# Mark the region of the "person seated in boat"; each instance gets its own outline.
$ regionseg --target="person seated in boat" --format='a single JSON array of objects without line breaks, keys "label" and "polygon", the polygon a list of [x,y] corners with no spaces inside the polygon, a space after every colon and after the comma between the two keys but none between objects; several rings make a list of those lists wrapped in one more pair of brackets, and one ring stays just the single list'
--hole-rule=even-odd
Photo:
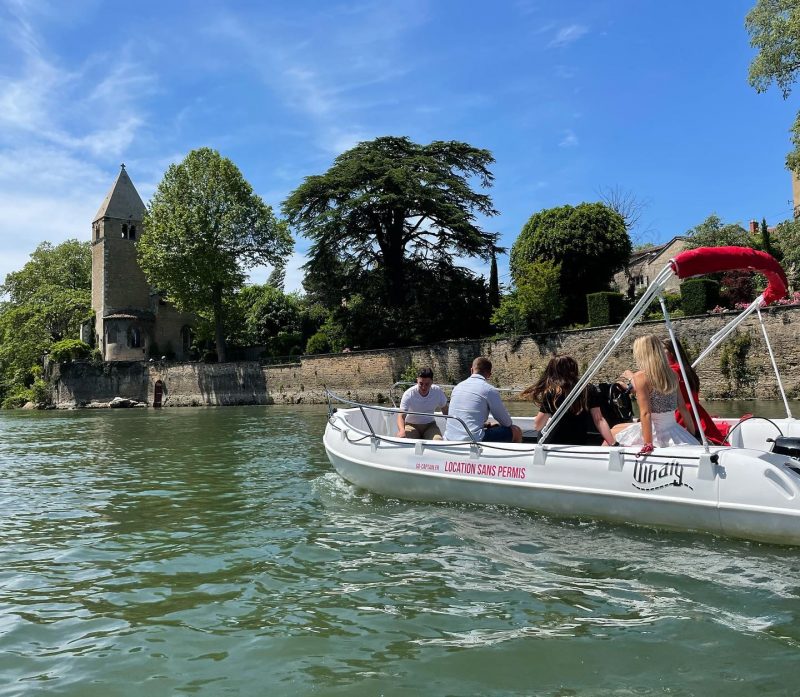
[{"label": "person seated in boat", "polygon": [[[472,439],[485,442],[522,442],[522,430],[512,423],[511,417],[501,399],[499,391],[488,382],[492,372],[492,362],[486,357],[480,356],[475,358],[472,364],[470,377],[455,386],[451,395],[448,415],[457,417],[467,426],[468,433],[457,419],[448,417],[444,440],[451,441],[467,441]],[[497,423],[496,425],[486,422],[490,414]]]},{"label": "person seated in boat", "polygon": [[[721,445],[724,440],[724,436],[704,407],[699,402],[699,379],[690,361],[680,340],[676,337],[676,343],[688,380],[689,385],[700,419],[700,424],[703,432],[710,443]],[[692,433],[697,433],[697,425],[692,412],[689,395],[674,349],[672,342],[669,338],[664,338],[662,342],[669,366],[677,377],[681,394],[685,403],[694,428]],[[676,411],[675,416],[677,423],[682,426],[686,424],[680,411]]]},{"label": "person seated in boat", "polygon": [[633,356],[638,369],[634,374],[627,370],[624,375],[629,379],[639,407],[640,421],[631,425],[620,424],[612,429],[612,433],[621,446],[642,445],[641,454],[645,454],[657,447],[698,443],[697,439],[674,419],[676,407],[690,428],[694,428],[683,399],[678,388],[678,382],[673,371],[669,367],[661,342],[654,334],[637,337],[633,346]]},{"label": "person seated in boat", "polygon": [[417,412],[412,414],[397,413],[397,437],[432,440],[441,440],[442,436],[433,415],[436,409],[440,408],[443,414],[447,414],[447,398],[441,387],[433,384],[433,372],[431,368],[425,367],[418,371],[415,385],[407,389],[402,396],[400,406],[401,412]]},{"label": "person seated in boat", "polygon": [[[587,385],[565,414],[561,417],[547,440],[554,444],[577,445],[586,445],[590,443],[589,431],[593,426],[602,437],[605,445],[612,445],[615,441],[600,406],[601,395],[595,386]],[[565,400],[579,380],[578,364],[573,357],[560,355],[551,358],[538,381],[522,393],[522,397],[530,396],[539,409],[534,422],[534,430],[541,431],[555,412]]]}]

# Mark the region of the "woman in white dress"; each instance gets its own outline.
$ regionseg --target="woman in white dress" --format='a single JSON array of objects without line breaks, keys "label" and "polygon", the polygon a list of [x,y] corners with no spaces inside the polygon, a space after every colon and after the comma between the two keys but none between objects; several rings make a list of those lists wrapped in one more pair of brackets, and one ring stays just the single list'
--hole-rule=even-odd
[{"label": "woman in white dress", "polygon": [[642,445],[642,453],[652,452],[653,448],[698,443],[697,439],[675,420],[676,407],[682,415],[685,423],[694,425],[679,389],[677,379],[667,362],[661,341],[653,334],[636,338],[632,352],[639,371],[632,373],[626,371],[639,407],[640,421],[631,425],[621,424],[612,429],[618,443],[624,446]]}]

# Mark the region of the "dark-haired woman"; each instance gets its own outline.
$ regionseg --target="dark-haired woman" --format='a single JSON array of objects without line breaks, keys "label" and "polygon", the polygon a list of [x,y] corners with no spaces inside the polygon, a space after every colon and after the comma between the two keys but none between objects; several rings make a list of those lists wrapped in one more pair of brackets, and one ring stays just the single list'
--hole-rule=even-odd
[{"label": "dark-haired woman", "polygon": [[[718,445],[723,443],[724,437],[711,417],[699,401],[699,379],[690,362],[680,341],[676,339],[678,350],[685,369],[692,395],[697,408],[702,430],[709,442]],[[670,367],[676,375],[683,398],[690,416],[695,433],[697,433],[694,414],[692,413],[688,390],[684,380],[670,339],[666,338],[661,340]],[[678,424],[685,427],[685,422],[679,410],[675,412],[675,417]]]},{"label": "dark-haired woman", "polygon": [[[538,381],[524,392],[523,396],[530,396],[540,409],[533,424],[536,430],[541,431],[558,408],[565,400],[577,383],[579,378],[577,361],[569,356],[554,356],[550,361]],[[600,397],[596,389],[587,386],[559,421],[548,439],[549,443],[572,445],[586,445],[588,441],[588,433],[592,423],[608,445],[615,443],[609,426],[602,414],[599,403]]]}]

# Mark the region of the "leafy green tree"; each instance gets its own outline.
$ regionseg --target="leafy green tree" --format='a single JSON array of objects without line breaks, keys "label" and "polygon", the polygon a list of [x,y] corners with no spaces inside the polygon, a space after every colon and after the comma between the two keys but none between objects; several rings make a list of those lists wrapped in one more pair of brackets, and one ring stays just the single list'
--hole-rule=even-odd
[{"label": "leafy green tree", "polygon": [[760,234],[761,238],[760,242],[760,246],[763,251],[779,259],[780,259],[780,255],[778,251],[773,245],[770,231],[765,218],[762,218],[760,226]]},{"label": "leafy green tree", "polygon": [[564,318],[569,322],[586,322],[586,294],[607,289],[614,274],[628,261],[631,251],[631,244],[622,216],[603,203],[582,203],[576,206],[569,205],[540,211],[531,216],[512,247],[510,262],[512,279],[517,287],[523,282],[528,264],[539,261],[548,261],[561,266],[560,287],[564,302]]},{"label": "leafy green tree", "polygon": [[284,291],[286,271],[285,260],[275,265],[270,274],[266,283],[280,291]]},{"label": "leafy green tree", "polygon": [[7,299],[0,307],[0,399],[12,392],[16,393],[32,384],[39,368],[43,353],[56,341],[77,337],[82,324],[91,317],[91,252],[89,243],[70,240],[57,245],[46,242],[39,245],[23,268],[7,275],[0,291]]},{"label": "leafy green tree", "polygon": [[305,349],[305,353],[310,354],[315,354],[335,352],[340,351],[348,345],[344,330],[340,323],[331,315],[307,341]]},{"label": "leafy green tree", "polygon": [[782,264],[792,287],[795,288],[800,278],[800,220],[793,220],[783,222],[777,225],[773,239],[775,247],[781,259]]},{"label": "leafy green tree", "polygon": [[518,270],[519,280],[510,293],[502,298],[500,305],[494,312],[491,319],[492,323],[502,332],[517,334],[533,332],[541,332],[552,326],[560,319],[564,304],[560,289],[560,280],[561,270],[560,265],[549,261],[522,263]]},{"label": "leafy green tree", "polygon": [[757,246],[759,240],[751,235],[740,224],[725,224],[716,214],[712,214],[704,221],[686,232],[688,249],[711,246],[732,246],[753,247]]},{"label": "leafy green tree", "polygon": [[179,309],[192,311],[213,321],[217,355],[221,362],[226,360],[225,303],[244,283],[247,270],[260,265],[279,265],[291,251],[293,242],[285,223],[277,219],[270,208],[253,190],[234,163],[208,147],[190,151],[182,163],[170,165],[147,208],[144,223],[144,232],[137,246],[139,262],[149,282],[165,294]]},{"label": "leafy green tree", "polygon": [[91,250],[90,243],[71,239],[55,246],[48,242],[41,243],[34,251],[22,269],[8,274],[0,288],[0,292],[6,294],[12,304],[19,305],[42,297],[43,293],[54,293],[56,289],[63,291],[77,291],[83,293],[91,291]]},{"label": "leafy green tree", "polygon": [[[778,86],[784,99],[788,98],[800,68],[800,6],[796,0],[759,0],[746,17],[745,26],[750,36],[750,45],[758,51],[749,68],[749,83],[760,93],[765,92],[773,82]],[[791,138],[794,149],[787,155],[786,166],[790,171],[800,172],[800,111],[793,125]]]},{"label": "leafy green tree", "polygon": [[496,214],[489,196],[472,190],[472,179],[485,188],[492,184],[493,176],[488,167],[494,161],[490,151],[475,148],[465,143],[436,141],[426,145],[419,145],[404,137],[382,137],[358,145],[337,157],[333,165],[325,174],[308,177],[284,202],[283,210],[291,225],[313,241],[306,270],[311,276],[328,275],[332,255],[338,268],[378,269],[382,282],[381,295],[395,311],[407,302],[406,268],[410,261],[424,265],[434,265],[455,255],[490,259],[492,250],[496,250],[497,234],[483,231],[476,223],[476,215],[491,216]]},{"label": "leafy green tree", "polygon": [[38,306],[32,305],[26,305],[18,307],[5,306],[0,314],[0,398],[21,388],[29,386],[33,380],[33,368],[41,364],[43,354],[52,342],[52,335],[47,331],[46,323]]},{"label": "leafy green tree", "polygon": [[304,343],[302,339],[302,305],[298,296],[291,294],[287,295],[270,285],[260,286],[247,313],[246,324],[249,334],[256,338],[256,343],[265,345],[268,354],[274,356],[301,353]]}]

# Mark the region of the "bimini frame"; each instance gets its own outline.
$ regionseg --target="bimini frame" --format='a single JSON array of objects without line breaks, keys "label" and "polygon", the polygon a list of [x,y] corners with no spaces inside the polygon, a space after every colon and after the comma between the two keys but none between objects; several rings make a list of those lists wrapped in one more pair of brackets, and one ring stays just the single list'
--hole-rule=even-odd
[{"label": "bimini frame", "polygon": [[[734,270],[750,270],[760,272],[767,277],[768,285],[764,292],[741,314],[713,337],[710,346],[695,360],[695,366],[735,329],[752,311],[757,311],[787,412],[791,416],[770,343],[767,337],[760,311],[761,307],[776,301],[786,295],[787,283],[785,273],[776,260],[767,253],[743,247],[705,247],[683,252],[670,261],[658,274],[599,354],[595,358],[564,401],[557,409],[541,432],[538,443],[545,442],[558,422],[568,410],[607,359],[614,351],[647,309],[655,298],[659,300],[667,328],[681,372],[685,384],[689,384],[663,294],[666,283],[674,274],[682,279],[705,274]],[[696,424],[701,423],[695,398],[691,390],[687,390]],[[703,445],[708,452],[708,441],[699,427]]]}]

